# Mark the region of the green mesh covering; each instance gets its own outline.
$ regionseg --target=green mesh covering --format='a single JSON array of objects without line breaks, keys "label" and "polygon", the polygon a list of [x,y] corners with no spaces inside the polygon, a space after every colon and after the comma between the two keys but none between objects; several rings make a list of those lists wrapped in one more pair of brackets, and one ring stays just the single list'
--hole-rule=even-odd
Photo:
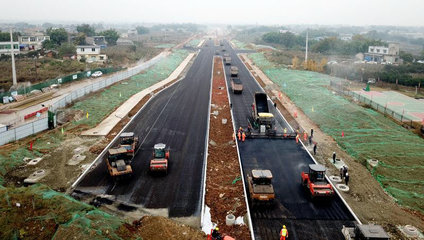
[{"label": "green mesh covering", "polygon": [[[374,110],[362,107],[335,93],[330,90],[330,76],[314,72],[291,70],[277,66],[267,60],[261,52],[248,55],[256,63],[272,81],[279,85],[282,91],[311,119],[327,134],[333,137],[342,149],[365,165],[366,159],[378,159],[380,164],[375,168],[371,172],[384,189],[403,206],[424,212],[424,155],[424,139],[411,132]],[[341,136],[344,131],[344,137]]]},{"label": "green mesh covering", "polygon": [[200,39],[195,39],[191,40],[188,44],[185,44],[191,47],[197,47],[198,45],[201,41]]},{"label": "green mesh covering", "polygon": [[161,45],[156,45],[155,48],[171,48],[175,46],[175,44],[159,44]]},{"label": "green mesh covering", "polygon": [[[112,112],[117,107],[133,95],[158,82],[167,78],[179,65],[188,55],[188,51],[182,50],[176,50],[169,56],[161,60],[153,66],[139,74],[132,77],[128,80],[124,80],[87,99],[74,104],[73,109],[85,111],[84,118],[74,123],[75,124],[86,124],[90,127],[93,127]],[[90,113],[87,119],[86,117],[86,112]]]},{"label": "green mesh covering", "polygon": [[236,46],[236,49],[243,50],[247,50],[248,48],[247,49],[247,44],[246,44],[243,42],[238,41],[234,39],[230,41]]},{"label": "green mesh covering", "polygon": [[122,227],[125,222],[114,216],[101,211],[87,204],[79,202],[64,194],[56,192],[43,185],[37,184],[29,187],[11,188],[0,188],[0,208],[4,214],[0,215],[0,224],[3,228],[0,232],[0,239],[24,239],[36,237],[38,239],[127,239],[132,234]]},{"label": "green mesh covering", "polygon": [[35,140],[33,143],[33,150],[31,151],[29,150],[29,146],[22,146],[10,152],[4,152],[0,153],[0,185],[4,184],[3,183],[3,177],[7,172],[16,167],[24,163],[23,159],[26,157],[31,159],[33,158],[42,157],[43,152],[52,150],[58,147],[65,137],[58,131],[57,132],[43,135]]}]

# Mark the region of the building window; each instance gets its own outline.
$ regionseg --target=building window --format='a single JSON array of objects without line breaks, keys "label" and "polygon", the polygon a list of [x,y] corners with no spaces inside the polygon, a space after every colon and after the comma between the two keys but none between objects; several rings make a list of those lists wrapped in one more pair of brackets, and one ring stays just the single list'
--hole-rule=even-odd
[{"label": "building window", "polygon": [[80,50],[81,52],[85,52],[83,51],[86,49],[82,48]]},{"label": "building window", "polygon": [[387,53],[387,50],[383,50],[384,53]]},{"label": "building window", "polygon": [[377,51],[378,54],[380,51],[380,49],[376,49]]},{"label": "building window", "polygon": [[370,52],[373,52],[375,50],[372,48],[370,48]]},{"label": "building window", "polygon": [[104,60],[104,56],[100,56],[100,60]]},{"label": "building window", "polygon": [[30,37],[30,42],[35,42],[36,41],[36,37]]},{"label": "building window", "polygon": [[92,48],[92,52],[95,52],[95,48]]}]

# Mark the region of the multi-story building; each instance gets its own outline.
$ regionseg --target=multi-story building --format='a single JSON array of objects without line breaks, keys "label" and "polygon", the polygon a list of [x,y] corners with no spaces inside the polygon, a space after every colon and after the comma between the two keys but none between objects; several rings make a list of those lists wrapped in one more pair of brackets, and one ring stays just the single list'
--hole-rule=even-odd
[{"label": "multi-story building", "polygon": [[364,60],[369,62],[386,63],[392,64],[395,63],[397,64],[401,63],[401,59],[399,57],[399,43],[389,43],[388,47],[382,46],[370,46],[369,45],[368,52],[364,54]]},{"label": "multi-story building", "polygon": [[83,58],[85,58],[87,62],[103,62],[107,60],[107,55],[101,53],[101,48],[100,46],[92,45],[82,45],[76,47],[77,55],[77,59],[80,60]]},{"label": "multi-story building", "polygon": [[[10,55],[11,53],[11,45],[10,41],[6,41],[8,42],[0,42],[0,55],[5,54]],[[14,53],[15,55],[20,53],[19,44],[19,42],[13,42],[14,49]]]},{"label": "multi-story building", "polygon": [[27,35],[25,36],[21,36],[19,37],[20,47],[21,49],[30,50],[37,50],[42,48],[42,43],[46,40],[50,40],[50,36],[42,35]]}]

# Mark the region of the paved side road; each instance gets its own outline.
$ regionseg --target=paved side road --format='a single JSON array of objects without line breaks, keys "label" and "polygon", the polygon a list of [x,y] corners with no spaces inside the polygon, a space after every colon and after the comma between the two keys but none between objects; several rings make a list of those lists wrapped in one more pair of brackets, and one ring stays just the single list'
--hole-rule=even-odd
[{"label": "paved side road", "polygon": [[[116,186],[108,174],[103,160],[90,172],[84,177],[74,190],[74,196],[81,196],[85,193],[95,195],[105,194],[112,195],[115,199],[125,203],[134,204],[151,209],[165,209],[170,217],[200,216],[205,144],[207,127],[212,66],[213,47],[206,47],[201,50],[187,74],[185,78],[160,93],[150,101],[128,127],[126,131],[134,131],[140,140],[141,145],[135,157],[132,165],[134,173],[132,178],[127,181],[118,182]],[[148,171],[149,162],[152,155],[153,145],[160,142],[167,144],[170,148],[170,164],[167,176],[152,176]]]},{"label": "paved side road", "polygon": [[[282,225],[286,225],[289,231],[290,239],[342,239],[341,229],[343,225],[353,225],[354,218],[340,199],[336,197],[330,201],[318,202],[310,201],[308,195],[301,186],[301,172],[308,170],[308,165],[314,162],[305,150],[293,140],[273,139],[248,139],[244,142],[238,144],[245,177],[252,169],[270,169],[274,176],[273,180],[276,196],[276,204],[272,207],[250,207],[254,229],[256,239],[278,239],[278,235]],[[246,126],[247,118],[250,114],[254,91],[262,91],[249,72],[227,42],[225,46],[232,59],[232,65],[239,67],[239,74],[244,87],[243,94],[237,95],[230,93],[236,126]],[[287,127],[287,123],[279,116],[269,100],[268,105],[277,118],[278,128]],[[229,65],[226,69],[227,83],[229,85]]]}]

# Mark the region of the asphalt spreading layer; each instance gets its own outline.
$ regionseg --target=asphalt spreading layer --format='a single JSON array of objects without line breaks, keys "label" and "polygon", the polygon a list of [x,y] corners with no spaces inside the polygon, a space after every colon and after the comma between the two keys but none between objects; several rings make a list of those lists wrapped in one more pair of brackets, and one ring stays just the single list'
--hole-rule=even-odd
[{"label": "asphalt spreading layer", "polygon": [[[168,209],[169,217],[200,216],[204,162],[205,140],[207,129],[212,64],[214,50],[210,47],[201,50],[184,79],[163,91],[153,98],[129,125],[125,131],[134,131],[140,142],[140,147],[132,162],[133,176],[129,179],[116,182],[110,177],[104,159],[97,166],[84,177],[74,190],[74,196],[88,195],[111,195],[115,201],[131,204],[141,205],[145,208],[156,209]],[[149,162],[152,156],[153,146],[157,143],[165,143],[170,151],[169,167],[167,176],[149,174]],[[212,42],[208,45],[213,46]]]},{"label": "asphalt spreading layer", "polygon": [[[353,226],[354,218],[340,198],[336,197],[327,201],[312,201],[307,193],[301,186],[301,172],[308,170],[308,165],[313,163],[312,159],[300,144],[296,144],[295,140],[271,139],[248,139],[244,142],[239,142],[239,147],[243,170],[245,177],[253,169],[271,169],[273,176],[273,184],[276,195],[276,203],[272,206],[250,206],[253,227],[256,239],[279,239],[279,232],[284,224],[288,229],[290,239],[344,239],[341,230],[343,225]],[[250,114],[254,93],[263,91],[256,82],[229,44],[225,43],[226,52],[230,54],[232,61],[231,65],[239,67],[239,76],[243,84],[243,91],[242,95],[230,94],[236,127],[247,127],[247,119]],[[276,112],[272,102],[268,101],[268,105],[277,120],[277,129],[285,128],[290,129],[285,121]],[[226,65],[227,84],[229,85],[230,77],[230,66]]]}]

